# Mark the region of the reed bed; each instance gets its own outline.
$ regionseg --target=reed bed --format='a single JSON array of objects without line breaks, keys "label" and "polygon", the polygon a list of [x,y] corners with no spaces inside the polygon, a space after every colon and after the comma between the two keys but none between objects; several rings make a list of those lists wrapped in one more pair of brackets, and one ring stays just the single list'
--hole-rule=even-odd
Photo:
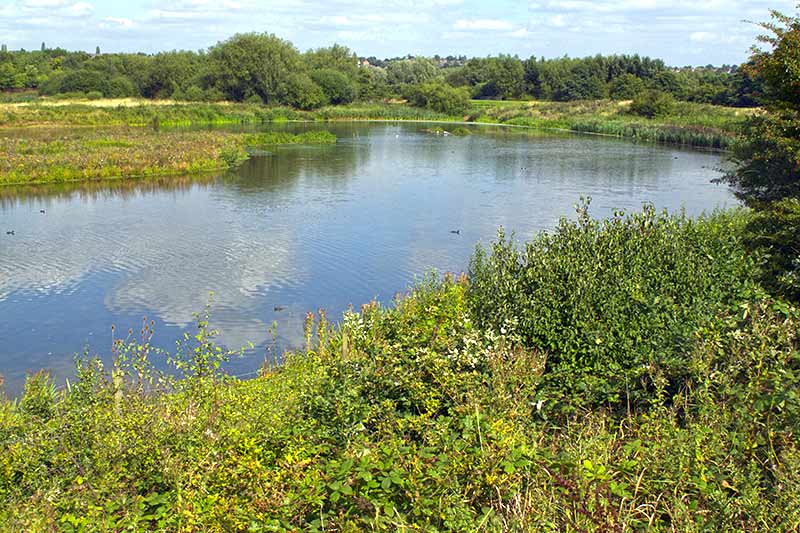
[{"label": "reed bed", "polygon": [[302,144],[335,143],[336,137],[328,132],[312,132],[295,135],[284,133],[250,134],[220,130],[206,131],[193,131],[177,130],[158,131],[142,128],[63,128],[57,129],[24,130],[22,134],[0,136],[0,151],[5,155],[0,162],[0,185],[48,183],[115,178],[145,177],[195,173],[237,166],[249,157],[246,148],[280,144]]}]

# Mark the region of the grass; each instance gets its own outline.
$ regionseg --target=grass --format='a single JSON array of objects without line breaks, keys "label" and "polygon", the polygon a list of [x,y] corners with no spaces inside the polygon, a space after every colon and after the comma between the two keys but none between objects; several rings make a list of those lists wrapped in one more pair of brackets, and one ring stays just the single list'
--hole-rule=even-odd
[{"label": "grass", "polygon": [[93,128],[23,129],[0,137],[0,150],[5,156],[0,162],[0,185],[48,183],[115,178],[146,177],[195,173],[236,166],[248,158],[246,148],[277,144],[301,144],[336,143],[336,137],[328,132],[313,132],[296,135],[279,133],[249,134],[218,130],[208,131],[156,131],[145,128]]},{"label": "grass", "polygon": [[[137,336],[116,341],[112,366],[84,359],[76,382],[58,391],[44,374],[30,376],[22,399],[0,402],[0,527],[8,530],[119,531],[419,530],[424,531],[617,531],[796,530],[800,525],[800,395],[800,311],[763,293],[755,280],[757,264],[743,252],[740,233],[750,215],[737,210],[694,221],[647,211],[595,223],[582,215],[517,251],[501,240],[475,264],[470,277],[429,278],[387,308],[373,303],[346,314],[334,329],[323,313],[306,317],[306,348],[287,356],[281,366],[266,366],[257,379],[242,382],[219,372],[219,362],[235,354],[216,348],[205,314],[171,357],[174,374],[158,374],[149,364],[163,355],[152,348],[148,323]],[[582,304],[574,313],[565,294]],[[627,324],[627,336],[617,336],[619,324]]]},{"label": "grass", "polygon": [[727,149],[734,145],[745,119],[757,111],[681,102],[677,103],[669,114],[651,119],[636,116],[629,112],[630,102],[600,101],[582,101],[578,102],[506,102],[480,106],[477,121],[499,123],[542,128],[551,128],[624,137],[649,142],[658,142],[704,148]]},{"label": "grass", "polygon": [[337,139],[335,135],[327,131],[310,131],[297,134],[282,132],[267,132],[248,135],[243,139],[247,146],[257,147],[274,145],[313,144],[335,144]]}]

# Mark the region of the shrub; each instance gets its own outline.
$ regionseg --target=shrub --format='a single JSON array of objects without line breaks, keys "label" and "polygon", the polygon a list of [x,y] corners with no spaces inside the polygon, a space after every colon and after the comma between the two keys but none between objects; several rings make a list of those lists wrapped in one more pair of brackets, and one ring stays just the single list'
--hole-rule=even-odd
[{"label": "shrub", "polygon": [[86,98],[89,100],[99,100],[103,98],[103,93],[102,93],[98,91],[91,91],[87,93],[86,94]]},{"label": "shrub", "polygon": [[460,115],[466,112],[470,104],[468,88],[455,88],[443,83],[434,82],[417,85],[410,85],[405,87],[404,91],[404,95],[412,105],[429,109],[450,115]]},{"label": "shrub", "polygon": [[210,87],[204,91],[204,101],[211,102],[221,102],[226,100],[224,93],[220,90],[214,87]]},{"label": "shrub", "polygon": [[111,98],[118,98],[134,96],[139,96],[138,91],[131,80],[124,76],[117,76],[109,80],[104,96]]},{"label": "shrub", "polygon": [[637,95],[634,99],[630,107],[630,112],[643,117],[652,118],[669,114],[674,107],[675,102],[673,97],[670,94],[653,90],[648,90]]},{"label": "shrub", "polygon": [[755,212],[745,229],[745,244],[762,258],[762,283],[775,293],[795,301],[800,301],[800,199],[794,198],[774,202]]},{"label": "shrub", "polygon": [[586,401],[615,404],[627,396],[632,402],[651,396],[654,384],[643,376],[657,368],[671,387],[679,386],[694,331],[711,315],[730,306],[755,287],[756,268],[754,262],[747,259],[740,235],[746,219],[739,211],[696,220],[659,213],[651,207],[630,215],[619,213],[603,223],[589,218],[586,204],[580,208],[577,222],[562,220],[554,232],[542,234],[520,250],[502,234],[488,255],[479,248],[470,266],[470,303],[479,325],[499,332],[513,327],[528,348],[548,351],[548,375],[572,392],[581,388]]},{"label": "shrub", "polygon": [[183,99],[187,101],[194,102],[198,102],[202,101],[206,99],[206,93],[199,86],[193,85],[186,89],[183,93]]},{"label": "shrub", "polygon": [[78,70],[67,73],[61,80],[59,92],[63,93],[72,92],[84,92],[84,93],[96,91],[105,94],[108,90],[108,84],[104,75],[98,72],[89,70]]}]

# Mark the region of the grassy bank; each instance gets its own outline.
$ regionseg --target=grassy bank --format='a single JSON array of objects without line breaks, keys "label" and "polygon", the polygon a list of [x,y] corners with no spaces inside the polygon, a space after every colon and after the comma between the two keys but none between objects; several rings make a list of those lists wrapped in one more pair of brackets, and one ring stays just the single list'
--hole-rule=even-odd
[{"label": "grassy bank", "polygon": [[473,101],[471,110],[463,116],[451,116],[402,104],[357,104],[325,107],[315,111],[301,111],[285,107],[268,107],[244,104],[183,104],[171,103],[134,105],[130,100],[115,106],[113,99],[101,105],[92,102],[60,105],[0,105],[0,126],[65,125],[149,125],[155,122],[166,125],[255,123],[297,121],[409,120],[495,123],[536,128],[550,128],[618,136],[649,142],[660,142],[706,148],[726,149],[732,145],[746,116],[755,111],[679,102],[668,115],[651,119],[636,116],[629,112],[630,102],[596,101],[560,103],[556,102],[507,102]]},{"label": "grassy bank", "polygon": [[221,131],[157,131],[147,128],[61,128],[53,129],[37,128],[0,136],[0,151],[4,156],[0,162],[0,185],[46,183],[126,177],[144,177],[195,173],[236,166],[248,158],[247,149],[283,144],[328,144],[336,142],[336,136],[326,131],[297,134],[249,134]]},{"label": "grassy bank", "polygon": [[739,236],[748,214],[737,210],[694,221],[648,211],[596,223],[580,211],[577,222],[562,222],[555,231],[518,250],[503,239],[473,260],[469,278],[428,279],[388,309],[372,303],[345,315],[336,329],[321,315],[307,319],[307,348],[248,382],[224,376],[216,366],[228,354],[217,351],[205,319],[172,357],[176,376],[158,375],[149,364],[160,355],[149,345],[147,324],[142,339],[117,342],[113,367],[85,360],[69,389],[56,391],[43,374],[30,378],[21,401],[0,403],[0,528],[11,530],[143,531],[396,530],[450,531],[793,530],[800,527],[800,420],[799,310],[766,296],[756,283],[758,266],[745,252]]},{"label": "grassy bank", "polygon": [[630,102],[600,101],[564,102],[473,102],[478,108],[477,118],[479,122],[492,122],[541,128],[551,128],[624,137],[649,142],[656,142],[715,149],[728,149],[734,145],[745,118],[756,111],[749,109],[739,109],[682,102],[677,103],[669,114],[650,119],[634,115],[630,111]]}]

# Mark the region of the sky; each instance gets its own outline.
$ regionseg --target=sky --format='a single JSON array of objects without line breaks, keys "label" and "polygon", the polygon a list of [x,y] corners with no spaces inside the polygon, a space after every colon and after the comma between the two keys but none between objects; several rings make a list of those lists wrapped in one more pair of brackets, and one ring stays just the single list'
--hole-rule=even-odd
[{"label": "sky", "polygon": [[43,41],[50,47],[92,51],[98,46],[105,52],[153,52],[178,49],[202,50],[239,32],[268,32],[293,42],[301,51],[337,43],[351,47],[360,56],[392,57],[406,55],[455,55],[484,56],[505,53],[528,57],[584,56],[597,54],[636,53],[664,59],[670,66],[738,64],[745,61],[760,29],[749,21],[767,21],[770,8],[794,15],[798,9],[798,0],[386,0],[380,2],[363,0],[174,0],[170,2],[123,0],[0,0],[0,40],[11,49],[38,49]]}]

